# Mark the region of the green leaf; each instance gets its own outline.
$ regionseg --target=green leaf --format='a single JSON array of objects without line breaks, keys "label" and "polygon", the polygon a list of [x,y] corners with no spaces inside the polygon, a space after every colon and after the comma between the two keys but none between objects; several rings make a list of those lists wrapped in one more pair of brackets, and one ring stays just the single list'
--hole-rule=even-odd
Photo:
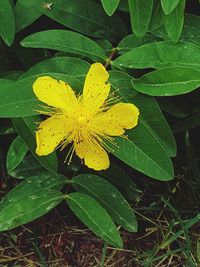
[{"label": "green leaf", "polygon": [[17,32],[25,28],[25,27],[29,25],[39,18],[42,14],[40,10],[40,6],[44,5],[44,0],[27,0],[29,1],[23,0],[18,0],[14,8],[14,10],[16,21],[16,32]]},{"label": "green leaf", "polygon": [[[155,138],[159,144],[154,143],[157,146],[162,146],[167,154],[170,156],[176,156],[176,144],[175,139],[170,128],[159,107],[156,101],[153,97],[142,95],[132,88],[132,77],[124,73],[117,71],[110,71],[110,81],[112,86],[116,89],[118,89],[118,92],[125,102],[129,102],[134,104],[139,108],[140,112],[139,120],[139,124],[144,124],[147,132],[151,132],[154,140]],[[152,147],[150,152],[148,146],[144,149],[147,149],[147,153],[155,151]]]},{"label": "green leaf", "polygon": [[11,46],[13,42],[15,35],[15,18],[12,6],[10,1],[8,0],[1,0],[0,7],[0,17],[1,21],[0,26],[0,35],[5,43],[9,46]]},{"label": "green leaf", "polygon": [[118,190],[109,182],[96,175],[88,174],[82,174],[75,177],[71,180],[73,186],[78,192],[86,194],[90,196],[100,203],[103,208],[105,208],[113,220],[115,222],[120,225],[125,229],[131,232],[137,232],[137,221],[132,209],[131,208],[128,203]]},{"label": "green leaf", "polygon": [[14,178],[19,179],[25,179],[29,178],[31,172],[31,176],[40,175],[41,173],[46,171],[47,170],[43,167],[41,165],[32,154],[28,154],[17,167],[13,170],[9,172],[9,175]]},{"label": "green leaf", "polygon": [[[200,17],[190,14],[185,14],[184,24],[179,40],[187,41],[192,42],[198,45],[200,45],[200,30],[199,26],[200,22]],[[154,35],[163,39],[164,40],[169,40],[169,37],[166,32],[164,26],[156,29],[152,29],[150,30]]]},{"label": "green leaf", "polygon": [[149,26],[149,32],[153,32],[160,28],[163,24],[164,23],[163,20],[163,9],[162,9],[160,0],[155,0],[154,3],[152,14],[152,18]]},{"label": "green leaf", "polygon": [[165,16],[164,19],[165,28],[167,32],[169,37],[172,41],[177,42],[179,38],[183,27],[184,21],[184,13],[186,0],[179,0],[179,2],[177,6],[170,14]]},{"label": "green leaf", "polygon": [[107,179],[115,186],[119,189],[119,190],[124,196],[132,201],[139,201],[140,199],[141,192],[133,181],[128,174],[117,165],[112,162],[111,162],[110,166],[107,170],[103,171],[100,172],[101,175]]},{"label": "green leaf", "polygon": [[35,111],[41,108],[40,103],[33,92],[32,86],[35,80],[39,77],[44,75],[53,77],[53,78],[62,80],[68,82],[73,89],[82,89],[82,84],[79,80],[74,77],[60,73],[49,73],[45,72],[22,79],[15,82],[11,81],[8,82],[4,80],[0,80],[2,81],[0,89],[0,117],[14,118],[18,117],[22,117],[31,116],[39,113]]},{"label": "green leaf", "polygon": [[[54,0],[51,9],[45,8],[44,4],[41,8],[41,11],[46,15],[52,19],[67,27],[86,35],[97,38],[105,38],[111,41],[116,41],[122,38],[126,33],[126,28],[121,18],[116,15],[114,15],[110,18],[106,15],[102,8],[100,3],[96,3],[95,1],[87,0],[82,0],[80,5],[80,0]],[[109,2],[114,1],[120,1],[118,0],[109,0]]]},{"label": "green leaf", "polygon": [[10,191],[0,204],[0,231],[3,231],[11,229],[31,221],[41,216],[51,210],[63,200],[63,196],[58,190],[62,188],[65,183],[63,176],[50,173],[42,173],[38,176],[34,176],[29,178],[25,180],[17,186],[11,191]]},{"label": "green leaf", "polygon": [[131,68],[137,68],[135,69],[144,68],[151,68],[160,69],[173,66],[183,66],[200,70],[200,47],[192,43],[182,41],[176,44],[169,41],[163,41],[159,42],[154,42],[144,45],[135,48],[124,54],[116,59],[113,64],[124,67]]},{"label": "green leaf", "polygon": [[79,193],[71,193],[67,195],[66,200],[69,206],[79,219],[94,232],[94,233],[105,241],[112,245],[116,247],[122,248],[123,244],[122,245],[122,240],[118,231],[115,225],[110,217],[104,208],[95,200],[89,196],[85,194]]},{"label": "green leaf", "polygon": [[18,118],[13,119],[13,123],[19,135],[23,140],[25,143],[29,148],[31,152],[34,156],[44,168],[51,171],[56,172],[57,168],[57,159],[56,154],[55,152],[47,156],[39,156],[35,153],[36,147],[36,139],[35,132],[37,128],[37,124],[41,120],[39,116],[32,116],[34,117]]},{"label": "green leaf", "polygon": [[133,34],[127,36],[123,39],[121,41],[118,45],[118,50],[120,54],[123,54],[139,46],[139,47],[145,44],[153,43],[155,41],[161,40],[160,39],[150,34],[146,34],[143,38],[139,38],[137,37]]},{"label": "green leaf", "polygon": [[75,32],[64,30],[49,30],[45,31],[37,32],[28,36],[21,41],[21,45],[24,47],[41,48],[45,48],[52,49],[60,51],[73,53],[76,54],[85,56],[93,60],[98,60],[102,62],[102,61],[106,60],[106,56],[104,52],[100,46],[96,43],[87,37],[81,34]]},{"label": "green leaf", "polygon": [[15,133],[15,130],[11,121],[12,120],[4,119],[0,119],[0,126],[1,124],[0,131],[0,136],[2,135],[6,135]]},{"label": "green leaf", "polygon": [[22,79],[26,77],[35,75],[40,74],[41,76],[45,74],[46,73],[61,73],[69,75],[79,79],[85,77],[88,71],[90,66],[88,62],[85,61],[78,58],[70,57],[54,57],[40,62],[32,67],[26,72],[22,75],[21,74],[20,79]]},{"label": "green leaf", "polygon": [[151,18],[153,7],[153,0],[128,0],[129,5],[129,9],[131,20],[131,25],[133,33],[138,37],[143,37],[145,34],[149,26]]},{"label": "green leaf", "polygon": [[7,159],[6,164],[8,172],[10,172],[16,168],[21,162],[24,158],[27,152],[28,152],[28,148],[21,138],[19,136],[14,139],[9,148],[7,155]]},{"label": "green leaf", "polygon": [[164,11],[166,15],[170,14],[176,7],[178,4],[180,0],[172,0],[174,1],[168,0],[161,0],[161,4]]},{"label": "green leaf", "polygon": [[129,12],[128,0],[123,0],[119,2],[118,10],[126,12]]},{"label": "green leaf", "polygon": [[136,80],[132,80],[132,83],[135,89],[143,93],[154,96],[171,96],[183,94],[190,92],[194,90],[200,86],[200,71],[185,67],[172,67],[168,68],[155,71],[148,73],[140,78]]},{"label": "green leaf", "polygon": [[119,4],[120,0],[101,0],[103,7],[106,12],[109,16],[112,16],[115,11],[117,8]]},{"label": "green leaf", "polygon": [[140,113],[138,126],[131,130],[127,130],[128,139],[122,138],[116,138],[117,147],[115,146],[110,147],[114,150],[112,153],[127,164],[153,178],[164,181],[169,180],[173,178],[173,167],[168,155],[174,155],[176,150],[175,142],[168,125],[165,120],[158,106],[151,97],[145,99],[143,95],[138,95],[132,87],[131,89],[131,77],[126,74],[115,71],[112,71],[110,81],[115,88],[120,88],[119,93],[122,97],[124,102],[132,103],[139,107]]}]

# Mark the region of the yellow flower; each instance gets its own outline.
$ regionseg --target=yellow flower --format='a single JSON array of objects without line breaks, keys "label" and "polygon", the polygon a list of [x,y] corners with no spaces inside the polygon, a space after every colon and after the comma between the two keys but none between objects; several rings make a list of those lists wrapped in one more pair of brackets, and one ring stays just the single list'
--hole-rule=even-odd
[{"label": "yellow flower", "polygon": [[59,147],[63,150],[69,143],[73,143],[70,153],[71,153],[70,160],[74,151],[84,162],[88,167],[97,170],[103,170],[108,168],[110,163],[108,155],[105,149],[109,150],[107,143],[113,141],[113,136],[122,136],[126,129],[130,129],[136,126],[138,122],[139,110],[135,105],[128,103],[119,103],[112,105],[111,104],[115,99],[112,94],[109,95],[110,89],[110,85],[107,81],[110,76],[102,64],[98,63],[93,63],[87,74],[85,81],[82,95],[77,96],[69,85],[63,81],[58,81],[48,76],[39,77],[33,84],[33,90],[39,100],[50,106],[51,111],[46,113],[51,116],[40,124],[36,133],[36,140],[37,144],[36,153],[40,156],[49,154]]}]

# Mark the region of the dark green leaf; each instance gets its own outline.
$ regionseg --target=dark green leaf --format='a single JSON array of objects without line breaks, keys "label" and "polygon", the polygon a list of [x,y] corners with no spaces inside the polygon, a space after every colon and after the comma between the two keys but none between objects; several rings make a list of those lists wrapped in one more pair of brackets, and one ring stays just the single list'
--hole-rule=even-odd
[{"label": "dark green leaf", "polygon": [[67,195],[66,200],[69,206],[79,219],[92,230],[95,234],[103,239],[103,240],[116,247],[122,248],[123,244],[122,245],[122,240],[118,231],[115,225],[110,217],[104,208],[95,200],[89,196],[85,194],[77,193],[72,193]]},{"label": "dark green leaf", "polygon": [[60,74],[60,73],[75,77],[76,78],[81,78],[85,77],[89,69],[89,63],[85,61],[78,58],[70,57],[54,57],[40,62],[32,67],[26,72],[22,75],[21,74],[20,79],[30,76],[37,75],[37,74],[44,75],[44,73],[56,73]]},{"label": "dark green leaf", "polygon": [[101,174],[103,176],[107,179],[114,185],[115,185],[124,196],[132,201],[139,201],[140,199],[141,192],[137,187],[128,174],[117,165],[112,162],[111,162],[110,166],[106,171],[102,171]]},{"label": "dark green leaf", "polygon": [[10,1],[8,0],[1,0],[0,7],[0,35],[5,43],[9,46],[11,46],[13,42],[15,35],[15,18],[13,10],[13,8]]},{"label": "dark green leaf", "polygon": [[[63,185],[63,178],[55,175],[50,174],[44,175],[42,174],[38,177],[33,177],[25,180],[12,190],[3,200],[0,204],[0,231],[3,231],[11,229],[31,221],[41,216],[49,211],[55,207],[59,203],[63,200],[63,195],[59,191],[55,190]],[[51,182],[54,183],[52,186]]]},{"label": "dark green leaf", "polygon": [[174,1],[168,0],[161,0],[161,4],[163,9],[166,14],[167,15],[173,11],[176,7],[178,4],[180,0],[172,0]]},{"label": "dark green leaf", "polygon": [[65,52],[68,52],[76,54],[85,56],[93,60],[98,60],[102,61],[106,60],[106,56],[104,52],[99,45],[87,37],[81,34],[75,32],[63,30],[49,30],[47,31],[37,32],[33,34],[28,36],[21,41],[21,45],[24,47],[41,48],[45,48],[57,50]]},{"label": "dark green leaf", "polygon": [[42,14],[40,10],[40,6],[44,5],[44,0],[27,0],[29,1],[23,0],[18,0],[14,8],[14,10],[16,21],[16,30],[17,32],[21,30],[39,18]]},{"label": "dark green leaf", "polygon": [[149,73],[136,80],[132,80],[132,83],[135,89],[143,93],[154,96],[171,96],[183,94],[190,92],[194,90],[200,86],[200,71],[185,67],[173,67],[154,71]]},{"label": "dark green leaf", "polygon": [[117,189],[109,182],[96,175],[88,174],[82,174],[75,177],[71,180],[73,186],[78,192],[86,194],[92,197],[104,207],[111,217],[113,221],[120,225],[125,229],[131,232],[137,232],[137,221],[132,209],[131,208],[128,203]]},{"label": "dark green leaf", "polygon": [[13,123],[19,135],[23,140],[25,143],[29,148],[31,152],[39,162],[42,166],[48,170],[56,172],[57,168],[57,159],[56,154],[55,152],[47,156],[39,156],[35,153],[36,147],[36,139],[35,132],[37,128],[37,124],[36,123],[40,122],[40,120],[39,116],[32,116],[34,117],[18,118],[13,119]]},{"label": "dark green leaf", "polygon": [[120,66],[130,68],[152,68],[159,69],[174,66],[184,66],[195,69],[200,70],[200,47],[192,43],[182,41],[176,44],[169,41],[164,41],[160,42],[154,42],[144,45],[138,47],[133,49],[119,57],[112,63]]},{"label": "dark green leaf", "polygon": [[117,8],[119,4],[120,0],[101,0],[103,7],[106,12],[109,16],[112,16],[115,11]]},{"label": "dark green leaf", "polygon": [[28,152],[28,148],[21,138],[19,136],[14,139],[9,148],[7,155],[7,159],[6,164],[8,172],[10,172],[16,168],[21,162],[24,158],[27,152]]},{"label": "dark green leaf", "polygon": [[43,167],[41,165],[32,154],[28,154],[17,167],[13,171],[9,172],[9,175],[14,178],[19,179],[27,179],[30,175],[31,173],[31,176],[40,175],[41,173],[46,171],[47,170]]},{"label": "dark green leaf", "polygon": [[[126,29],[124,24],[118,15],[114,15],[110,18],[106,15],[102,8],[100,3],[96,3],[95,1],[87,0],[82,0],[80,5],[80,0],[54,0],[51,9],[45,8],[45,4],[41,9],[41,12],[65,26],[89,36],[99,38],[105,38],[112,41],[116,41],[122,38],[126,33]],[[109,2],[114,1],[120,1],[118,0],[109,0]]]},{"label": "dark green leaf", "polygon": [[172,41],[177,42],[181,33],[183,27],[184,19],[184,13],[186,0],[179,0],[179,2],[177,6],[170,14],[165,16],[164,20],[165,28],[168,34],[168,35]]},{"label": "dark green leaf", "polygon": [[122,54],[123,54],[139,46],[143,46],[142,45],[151,43],[160,39],[150,34],[146,34],[143,38],[139,38],[137,37],[133,34],[127,36],[123,39],[121,41],[118,45],[119,53]]},{"label": "dark green leaf", "polygon": [[[118,92],[125,102],[129,102],[135,104],[139,108],[140,112],[139,120],[139,124],[144,124],[144,128],[146,129],[147,133],[144,132],[141,138],[146,135],[152,134],[154,136],[152,137],[156,142],[153,144],[156,146],[160,146],[164,147],[165,152],[170,156],[176,156],[176,143],[173,135],[159,107],[154,98],[147,96],[142,95],[137,93],[132,87],[131,81],[132,77],[124,73],[117,71],[110,71],[110,81],[113,87],[119,90]],[[155,159],[154,148],[150,148],[143,144],[141,149],[148,149],[143,151],[148,154],[150,153]],[[140,147],[142,143],[142,139],[139,143],[139,138],[136,144]],[[136,164],[140,164],[139,162]]]},{"label": "dark green leaf", "polygon": [[153,7],[153,0],[128,0],[129,5],[129,9],[131,20],[131,25],[133,33],[138,37],[143,37],[145,34],[149,26],[151,18]]}]

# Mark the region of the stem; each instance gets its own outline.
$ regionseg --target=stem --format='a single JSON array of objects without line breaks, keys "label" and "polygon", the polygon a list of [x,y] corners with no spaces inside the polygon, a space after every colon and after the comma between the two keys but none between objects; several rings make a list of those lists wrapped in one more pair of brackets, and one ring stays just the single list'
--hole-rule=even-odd
[{"label": "stem", "polygon": [[112,60],[113,57],[117,54],[118,50],[118,48],[113,48],[110,55],[109,56],[106,61],[104,65],[105,69],[106,68],[111,64]]}]

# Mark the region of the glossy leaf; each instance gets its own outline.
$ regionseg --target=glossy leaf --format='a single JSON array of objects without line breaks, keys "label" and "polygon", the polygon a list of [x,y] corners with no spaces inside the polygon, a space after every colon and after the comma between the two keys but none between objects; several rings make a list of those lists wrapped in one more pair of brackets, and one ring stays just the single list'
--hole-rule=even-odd
[{"label": "glossy leaf", "polygon": [[176,7],[178,4],[180,0],[172,0],[174,1],[168,0],[161,0],[161,4],[164,11],[166,15],[170,14]]},{"label": "glossy leaf", "polygon": [[86,194],[90,196],[100,203],[102,207],[104,207],[111,217],[113,221],[120,225],[125,229],[131,232],[137,232],[137,221],[132,209],[131,208],[128,203],[118,190],[109,182],[96,175],[88,174],[82,174],[75,177],[71,180],[73,186],[78,192]]},{"label": "glossy leaf", "polygon": [[17,32],[23,29],[27,26],[29,25],[39,18],[42,14],[39,7],[44,5],[44,0],[27,0],[29,1],[23,0],[18,0],[14,8],[14,10],[16,21],[16,30]]},{"label": "glossy leaf", "polygon": [[[97,38],[105,38],[111,41],[116,41],[122,38],[126,33],[126,29],[124,24],[120,17],[114,14],[110,19],[105,13],[100,3],[90,0],[82,0],[80,5],[80,0],[54,0],[52,4],[52,8],[46,8],[45,5],[41,6],[41,12],[52,19],[67,27],[86,35]],[[110,0],[106,2],[115,2],[120,0]]]},{"label": "glossy leaf", "polygon": [[163,69],[151,72],[147,74],[136,80],[132,80],[132,83],[135,89],[143,93],[154,96],[171,96],[183,94],[190,92],[194,90],[200,86],[200,71],[185,67],[171,67],[169,68]]},{"label": "glossy leaf", "polygon": [[19,135],[28,147],[34,156],[44,168],[51,171],[56,172],[57,168],[57,160],[56,153],[54,152],[47,156],[39,156],[35,153],[36,147],[36,139],[35,132],[37,128],[37,124],[36,123],[40,122],[40,120],[39,116],[32,116],[34,117],[21,118],[17,118],[13,119],[13,123]]},{"label": "glossy leaf", "polygon": [[63,200],[63,195],[58,191],[56,189],[61,187],[61,183],[63,187],[63,177],[56,176],[56,174],[46,174],[30,178],[25,180],[17,186],[11,191],[7,195],[0,204],[0,231],[8,230],[24,224],[33,220],[41,216],[51,210]]},{"label": "glossy leaf", "polygon": [[68,52],[88,57],[88,58],[103,61],[106,59],[106,54],[105,56],[104,52],[99,45],[87,37],[81,34],[75,32],[64,30],[47,30],[49,31],[45,31],[37,32],[24,38],[21,42],[22,47],[43,48],[52,49],[65,52]]},{"label": "glossy leaf", "polygon": [[[153,157],[157,162],[159,159],[159,154],[156,158],[153,150],[158,148],[151,147],[145,146],[146,140],[145,135],[152,135],[155,142],[151,145],[155,145],[156,147],[160,147],[160,146],[164,148],[165,152],[162,152],[163,157],[166,157],[165,153],[166,153],[170,156],[176,156],[176,143],[173,135],[166,120],[163,115],[155,99],[151,97],[139,94],[132,86],[131,81],[132,77],[124,73],[117,71],[110,71],[110,81],[112,86],[117,89],[124,102],[133,103],[140,109],[139,124],[145,125],[143,127],[146,129],[141,136],[141,141],[138,135],[139,140],[136,140],[138,146],[143,152],[148,154]],[[139,162],[136,159],[135,164],[143,166],[143,162]],[[144,137],[145,141],[142,141]],[[137,128],[134,130],[137,131]]]},{"label": "glossy leaf", "polygon": [[40,74],[41,76],[46,74],[45,73],[60,73],[68,75],[79,79],[85,77],[89,69],[89,63],[85,61],[78,58],[70,57],[54,57],[40,62],[32,67],[26,72],[22,75],[21,74],[20,79],[30,76],[36,75]]},{"label": "glossy leaf", "polygon": [[200,47],[192,43],[182,41],[176,44],[169,41],[163,41],[161,42],[154,42],[144,45],[135,48],[124,54],[116,59],[113,63],[123,67],[140,69],[138,68],[152,68],[159,69],[174,66],[184,66],[195,69],[200,70]]},{"label": "glossy leaf", "polygon": [[145,34],[149,26],[151,18],[153,7],[153,0],[128,0],[129,5],[129,9],[131,21],[131,25],[133,33],[138,37],[143,37]]},{"label": "glossy leaf", "polygon": [[0,35],[5,43],[9,46],[11,46],[14,40],[15,34],[15,18],[12,5],[11,4],[10,0],[1,0],[0,7],[0,21],[1,19],[0,28]]},{"label": "glossy leaf", "polygon": [[85,194],[79,193],[71,193],[66,196],[66,201],[69,206],[79,219],[88,227],[98,236],[102,238],[103,240],[116,247],[122,248],[123,244],[122,245],[122,240],[118,231],[116,227],[111,218],[103,207],[95,200],[89,196]]},{"label": "glossy leaf", "polygon": [[19,136],[14,139],[9,148],[7,155],[7,159],[6,164],[8,172],[10,172],[16,168],[21,162],[24,158],[27,152],[28,152],[28,148],[21,138]]},{"label": "glossy leaf", "polygon": [[177,6],[170,14],[165,16],[164,20],[165,28],[167,32],[169,37],[172,41],[177,42],[179,38],[183,27],[184,19],[184,12],[186,0],[179,0],[179,2]]},{"label": "glossy leaf", "polygon": [[24,117],[39,114],[35,110],[42,109],[38,100],[37,100],[32,88],[33,83],[39,76],[43,76],[45,75],[50,76],[56,79],[60,79],[67,82],[75,89],[82,89],[82,84],[79,80],[74,77],[60,73],[53,73],[45,72],[22,79],[15,82],[9,81],[4,83],[5,79],[1,85],[0,90],[0,117],[8,118]]},{"label": "glossy leaf", "polygon": [[106,12],[109,16],[112,16],[115,11],[117,8],[119,4],[120,0],[101,0],[103,7]]}]

